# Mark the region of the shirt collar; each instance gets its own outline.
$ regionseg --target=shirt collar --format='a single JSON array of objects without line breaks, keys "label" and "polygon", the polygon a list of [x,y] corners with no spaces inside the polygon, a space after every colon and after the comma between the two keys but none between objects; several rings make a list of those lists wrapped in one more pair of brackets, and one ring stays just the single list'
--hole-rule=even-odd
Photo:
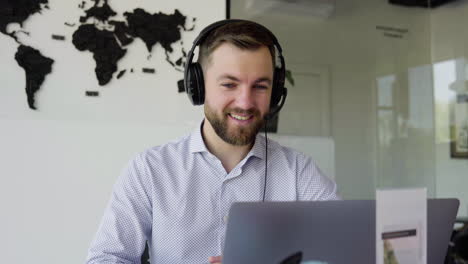
[{"label": "shirt collar", "polygon": [[254,145],[250,151],[247,156],[254,156],[264,160],[265,157],[265,137],[264,137],[257,133]]},{"label": "shirt collar", "polygon": [[204,152],[208,152],[208,151],[204,142],[202,134],[202,129],[204,121],[205,120],[202,120],[199,126],[191,133],[190,138],[189,145],[189,149],[191,153]]},{"label": "shirt collar", "polygon": [[[202,131],[204,119],[197,128],[191,133],[190,138],[189,149],[191,153],[205,152],[209,152],[206,146],[202,135]],[[265,138],[257,133],[254,145],[247,155],[247,157],[254,156],[264,160],[265,154]]]}]

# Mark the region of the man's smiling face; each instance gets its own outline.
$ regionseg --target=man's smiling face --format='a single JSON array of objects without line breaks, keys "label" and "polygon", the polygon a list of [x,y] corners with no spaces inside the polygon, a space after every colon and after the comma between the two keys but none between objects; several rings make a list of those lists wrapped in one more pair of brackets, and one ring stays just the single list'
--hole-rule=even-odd
[{"label": "man's smiling face", "polygon": [[245,50],[228,43],[224,43],[217,48],[211,55],[205,71],[205,115],[218,136],[226,142],[233,145],[245,145],[253,143],[256,135],[264,122],[263,117],[268,113],[272,89],[273,75],[273,64],[271,55],[269,50],[265,45],[255,50]]}]

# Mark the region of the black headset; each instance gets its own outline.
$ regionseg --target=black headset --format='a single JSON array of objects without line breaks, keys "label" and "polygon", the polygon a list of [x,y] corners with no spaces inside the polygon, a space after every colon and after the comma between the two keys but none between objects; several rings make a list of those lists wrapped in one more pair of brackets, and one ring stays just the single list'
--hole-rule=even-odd
[{"label": "black headset", "polygon": [[184,70],[184,84],[185,90],[189,98],[193,105],[203,105],[205,98],[205,87],[202,66],[197,62],[193,62],[194,52],[195,48],[198,46],[216,29],[227,24],[238,22],[247,22],[255,24],[269,34],[278,52],[278,57],[282,66],[274,68],[272,91],[270,106],[270,112],[265,117],[265,119],[270,119],[280,111],[284,103],[287,96],[287,90],[284,86],[286,73],[284,59],[282,55],[282,49],[274,34],[265,27],[257,23],[251,21],[236,19],[231,19],[229,20],[222,20],[209,25],[201,31],[197,38],[194,40],[193,45],[188,54],[188,58]]}]

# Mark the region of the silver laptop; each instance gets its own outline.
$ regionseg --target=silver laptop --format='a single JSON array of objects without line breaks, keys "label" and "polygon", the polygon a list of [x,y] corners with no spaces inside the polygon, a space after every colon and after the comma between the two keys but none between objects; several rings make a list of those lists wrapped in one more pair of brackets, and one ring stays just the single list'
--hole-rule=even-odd
[{"label": "silver laptop", "polygon": [[[223,257],[223,264],[247,264],[251,263],[280,264],[300,263],[300,259],[307,261],[313,260],[331,264],[347,264],[351,263],[368,264],[375,264],[375,200],[350,200],[346,201],[298,202],[234,203],[230,211]],[[459,203],[458,199],[428,199],[428,225],[427,258],[428,264],[443,264],[457,213]]]}]

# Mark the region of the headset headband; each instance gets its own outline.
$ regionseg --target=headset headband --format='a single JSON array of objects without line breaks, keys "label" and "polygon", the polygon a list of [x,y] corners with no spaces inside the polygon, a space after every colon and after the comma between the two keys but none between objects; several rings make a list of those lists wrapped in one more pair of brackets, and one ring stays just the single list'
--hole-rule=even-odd
[{"label": "headset headband", "polygon": [[285,69],[285,64],[284,59],[282,55],[282,48],[277,39],[275,35],[268,29],[262,25],[255,22],[245,20],[237,19],[226,19],[228,20],[223,20],[215,22],[209,25],[203,29],[195,39],[193,43],[192,47],[188,54],[186,64],[184,71],[185,77],[187,74],[188,67],[192,62],[194,55],[194,51],[209,35],[212,31],[224,25],[237,22],[245,22],[254,23],[255,25],[260,27],[268,33],[272,39],[274,45],[278,51],[278,56],[280,60],[281,65],[281,69]]}]

